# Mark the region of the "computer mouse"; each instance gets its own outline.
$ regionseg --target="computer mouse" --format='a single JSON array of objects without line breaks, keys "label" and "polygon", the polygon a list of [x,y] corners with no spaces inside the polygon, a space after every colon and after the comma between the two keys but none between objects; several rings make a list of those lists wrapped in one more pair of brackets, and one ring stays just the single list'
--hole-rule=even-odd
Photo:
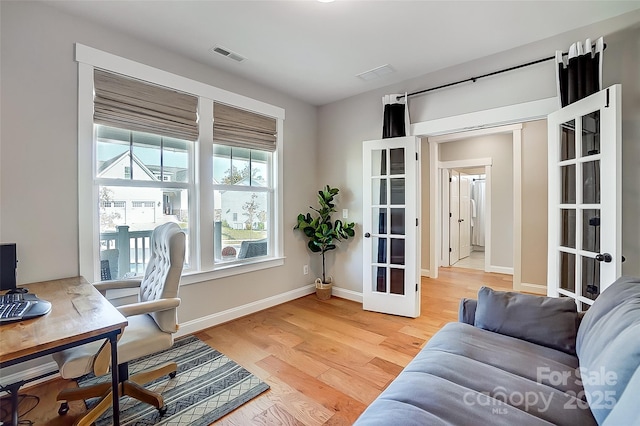
[{"label": "computer mouse", "polygon": [[7,294],[28,293],[28,289],[24,288],[15,288],[8,291]]}]

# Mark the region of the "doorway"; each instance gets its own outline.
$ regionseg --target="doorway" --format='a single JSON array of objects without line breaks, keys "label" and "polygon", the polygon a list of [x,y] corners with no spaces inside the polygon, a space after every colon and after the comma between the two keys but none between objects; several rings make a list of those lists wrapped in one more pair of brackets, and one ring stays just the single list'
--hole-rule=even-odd
[{"label": "doorway", "polygon": [[[430,141],[435,137],[451,136],[454,132],[463,133],[471,129],[477,132],[492,132],[486,127],[508,125],[542,119],[557,109],[558,99],[554,97],[449,117],[420,122],[412,124],[412,133],[422,139],[425,144],[423,167],[429,187],[428,199],[423,200],[423,216],[430,226],[424,228],[426,233],[422,250],[424,254],[422,274],[437,279],[441,247],[441,231],[440,227],[441,215],[439,209],[441,194],[439,186],[440,180],[438,165],[438,143]],[[518,291],[522,289],[522,195],[520,191],[522,184],[522,134],[514,129],[513,153],[514,171],[513,182],[514,186],[513,209],[514,214],[513,223],[513,288]],[[546,291],[546,286],[536,286],[542,288]]]},{"label": "doorway", "polygon": [[486,179],[485,168],[457,168],[449,170],[449,208],[450,213],[449,222],[449,245],[451,249],[449,253],[449,266],[454,267],[485,271],[485,248],[487,236],[485,227],[486,211]]}]

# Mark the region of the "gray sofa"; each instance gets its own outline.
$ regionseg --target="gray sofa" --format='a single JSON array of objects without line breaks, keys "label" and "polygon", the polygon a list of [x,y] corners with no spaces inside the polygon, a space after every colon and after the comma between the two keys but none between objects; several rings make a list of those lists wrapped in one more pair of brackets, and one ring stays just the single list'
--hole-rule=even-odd
[{"label": "gray sofa", "polygon": [[568,298],[552,298],[509,292],[497,292],[484,287],[479,291],[477,300],[463,299],[460,305],[460,322],[448,324],[437,333],[399,375],[363,413],[356,422],[356,426],[377,425],[580,425],[628,426],[640,424],[640,278],[623,277],[606,289],[583,316],[576,311],[575,304]]}]

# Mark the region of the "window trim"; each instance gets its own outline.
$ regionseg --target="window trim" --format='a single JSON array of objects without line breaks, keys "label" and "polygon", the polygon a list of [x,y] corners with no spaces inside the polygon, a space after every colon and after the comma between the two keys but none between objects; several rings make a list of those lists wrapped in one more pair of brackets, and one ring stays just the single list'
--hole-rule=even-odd
[{"label": "window trim", "polygon": [[[284,261],[283,180],[284,149],[283,132],[285,112],[282,108],[124,58],[77,43],[75,47],[75,59],[78,64],[78,215],[79,273],[90,281],[99,278],[99,248],[93,237],[99,233],[99,222],[95,207],[99,200],[96,182],[96,159],[93,113],[93,68],[99,68],[199,96],[199,124],[200,138],[195,143],[193,158],[196,172],[192,198],[189,206],[191,221],[197,238],[191,238],[192,272],[185,271],[182,284],[190,284],[283,265]],[[213,117],[213,102],[219,102],[275,118],[277,123],[277,148],[273,155],[273,179],[274,203],[272,214],[274,227],[273,255],[267,258],[233,264],[214,264],[213,244],[201,237],[208,235],[213,236],[213,176],[211,164],[213,153],[213,127],[205,117]]]}]

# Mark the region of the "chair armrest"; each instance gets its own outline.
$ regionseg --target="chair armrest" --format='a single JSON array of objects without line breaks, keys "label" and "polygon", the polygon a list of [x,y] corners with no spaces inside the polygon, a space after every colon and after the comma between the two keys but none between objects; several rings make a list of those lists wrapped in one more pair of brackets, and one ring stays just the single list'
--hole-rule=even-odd
[{"label": "chair armrest", "polygon": [[129,304],[117,307],[118,310],[126,317],[137,315],[146,314],[177,308],[180,304],[181,298],[168,298],[166,299],[154,300]]},{"label": "chair armrest", "polygon": [[130,288],[140,288],[142,279],[127,279],[125,280],[110,280],[93,283],[93,285],[101,294],[106,295],[107,290],[123,289]]},{"label": "chair armrest", "polygon": [[460,300],[459,309],[458,321],[471,325],[474,325],[475,321],[475,316],[477,305],[477,300],[473,299],[464,298]]}]

